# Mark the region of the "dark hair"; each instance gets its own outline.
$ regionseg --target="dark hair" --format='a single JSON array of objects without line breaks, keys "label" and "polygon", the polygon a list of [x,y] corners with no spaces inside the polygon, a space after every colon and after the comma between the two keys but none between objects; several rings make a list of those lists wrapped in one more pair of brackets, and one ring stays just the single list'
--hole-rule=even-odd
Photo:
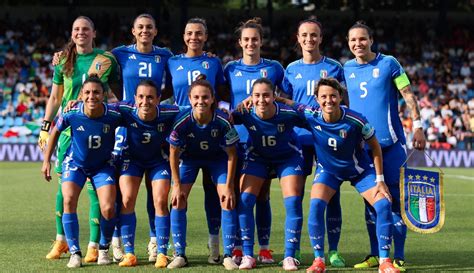
[{"label": "dark hair", "polygon": [[83,82],[81,89],[81,93],[83,88],[85,84],[89,83],[93,83],[98,84],[101,86],[103,92],[105,93],[107,90],[105,83],[101,81],[100,77],[97,74],[93,73],[95,74],[90,74],[87,79]]},{"label": "dark hair", "polygon": [[367,25],[364,20],[358,20],[360,21],[356,21],[356,23],[352,26],[349,29],[347,33],[346,39],[348,40],[350,30],[357,28],[362,28],[366,30],[368,34],[370,39],[373,39],[373,30],[368,26]]},{"label": "dark hair", "polygon": [[136,91],[137,89],[138,91],[138,87],[143,86],[150,87],[154,89],[158,98],[159,97],[161,96],[161,91],[155,81],[154,81],[150,79],[142,79],[137,86],[137,87],[135,91],[135,95],[136,95]]},{"label": "dark hair", "polygon": [[339,94],[341,97],[342,98],[345,91],[344,87],[334,78],[321,78],[315,88],[314,93],[315,96],[318,96],[319,88],[322,86],[329,86],[337,90]]},{"label": "dark hair", "polygon": [[186,26],[188,24],[200,24],[204,27],[205,31],[205,34],[208,34],[208,29],[207,27],[206,20],[202,18],[195,17],[190,19],[186,22]]},{"label": "dark hair", "polygon": [[275,93],[275,87],[273,83],[267,78],[258,78],[252,85],[252,92],[253,94],[254,87],[258,84],[265,84],[270,87],[270,88],[273,92],[274,95]]},{"label": "dark hair", "polygon": [[260,17],[255,17],[253,18],[248,20],[244,22],[240,22],[238,27],[235,32],[238,37],[240,40],[243,29],[250,28],[252,28],[257,29],[258,33],[259,31],[260,39],[263,40],[263,28],[261,24],[262,21]]},{"label": "dark hair", "polygon": [[317,20],[316,16],[312,16],[304,20],[301,20],[298,25],[297,29],[299,32],[299,29],[302,24],[309,23],[316,24],[319,28],[322,36],[323,28],[322,23]]},{"label": "dark hair", "polygon": [[[68,77],[71,77],[74,71],[74,65],[76,61],[77,55],[76,45],[72,39],[71,37],[69,41],[66,45],[63,51],[64,51],[64,57],[66,60],[64,63],[62,72]],[[85,16],[78,16],[74,21],[73,23],[80,19],[83,19],[89,22],[89,23],[94,31],[95,30],[95,26],[93,22],[89,17]],[[92,46],[95,47],[95,45],[94,40]]]},{"label": "dark hair", "polygon": [[[145,18],[150,19],[153,23],[153,24],[156,29],[156,22],[152,15],[147,13],[143,13],[141,14],[140,14],[133,20],[132,27],[133,28],[136,22],[139,18]],[[135,37],[133,37],[133,43],[135,43],[137,42]]]},{"label": "dark hair", "polygon": [[[188,96],[190,96],[192,89],[193,89],[198,86],[201,86],[206,88],[209,89],[212,97],[215,98],[214,91],[214,89],[212,85],[209,81],[206,80],[207,76],[203,74],[199,74],[201,75],[198,75],[195,81],[193,81],[189,87],[188,92]],[[211,110],[215,110],[217,107],[217,103],[215,99],[213,103],[211,106]]]}]

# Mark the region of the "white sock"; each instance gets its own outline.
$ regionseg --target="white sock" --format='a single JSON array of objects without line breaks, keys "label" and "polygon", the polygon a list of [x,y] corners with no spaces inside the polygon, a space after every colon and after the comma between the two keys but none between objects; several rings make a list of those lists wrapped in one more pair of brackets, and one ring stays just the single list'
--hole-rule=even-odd
[{"label": "white sock", "polygon": [[261,245],[260,248],[260,250],[268,250],[269,249],[269,245]]},{"label": "white sock", "polygon": [[120,239],[122,238],[118,237],[112,237],[112,242],[111,240],[112,245],[113,245],[117,246],[121,244],[121,240]]},{"label": "white sock", "polygon": [[325,257],[317,257],[315,258],[320,258],[325,264]]},{"label": "white sock", "polygon": [[219,245],[219,235],[217,235],[209,234],[209,238],[208,243],[210,245]]},{"label": "white sock", "polygon": [[149,243],[153,243],[156,244],[157,242],[157,238],[155,237],[150,237],[150,239]]},{"label": "white sock", "polygon": [[98,249],[99,248],[99,244],[94,242],[89,242],[88,245],[89,248],[94,248]]},{"label": "white sock", "polygon": [[56,241],[62,241],[66,242],[66,238],[65,235],[63,235],[57,234],[56,237]]},{"label": "white sock", "polygon": [[381,264],[386,261],[390,259],[387,257],[385,258],[379,258],[379,263]]}]

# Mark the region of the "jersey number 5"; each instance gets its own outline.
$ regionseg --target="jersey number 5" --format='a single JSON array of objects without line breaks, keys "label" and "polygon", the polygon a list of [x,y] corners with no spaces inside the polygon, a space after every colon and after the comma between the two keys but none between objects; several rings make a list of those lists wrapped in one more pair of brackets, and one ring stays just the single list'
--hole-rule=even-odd
[{"label": "jersey number 5", "polygon": [[363,92],[360,96],[360,98],[365,98],[367,96],[368,92],[367,88],[365,87],[367,84],[367,82],[361,82],[359,88],[360,86],[361,91]]}]

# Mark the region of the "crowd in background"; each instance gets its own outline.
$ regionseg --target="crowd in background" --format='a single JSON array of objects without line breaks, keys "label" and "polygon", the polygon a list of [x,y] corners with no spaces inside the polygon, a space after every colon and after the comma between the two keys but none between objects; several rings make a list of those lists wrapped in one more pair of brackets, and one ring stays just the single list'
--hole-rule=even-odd
[{"label": "crowd in background", "polygon": [[[366,21],[374,30],[374,50],[395,56],[399,60],[409,76],[413,89],[419,100],[423,125],[430,149],[474,149],[474,86],[472,81],[474,73],[474,39],[471,25],[456,24],[440,26],[425,18],[404,20],[379,18],[375,18]],[[0,19],[0,143],[25,142],[35,143],[52,83],[53,69],[51,62],[53,53],[63,47],[69,37],[70,24],[49,16],[43,16],[33,20],[12,20],[7,17]],[[297,23],[301,18],[279,17],[271,27],[266,28],[262,56],[278,60],[285,66],[300,57],[295,48]],[[237,41],[233,32],[239,22],[246,18],[231,16],[225,20],[212,17],[207,19],[209,30],[207,50],[218,55],[224,64],[239,57],[239,49],[235,45]],[[348,27],[354,22],[321,17],[324,37],[322,47],[322,53],[343,63],[352,58],[345,39]],[[95,46],[110,50],[116,46],[129,43],[131,20],[111,15],[105,15],[94,19],[98,32]],[[171,48],[174,53],[180,53],[182,30],[168,22],[158,20],[159,32],[157,44]],[[412,122],[402,98],[400,97],[400,114],[408,140],[412,138]],[[111,21],[120,22],[120,26],[110,24]]]}]

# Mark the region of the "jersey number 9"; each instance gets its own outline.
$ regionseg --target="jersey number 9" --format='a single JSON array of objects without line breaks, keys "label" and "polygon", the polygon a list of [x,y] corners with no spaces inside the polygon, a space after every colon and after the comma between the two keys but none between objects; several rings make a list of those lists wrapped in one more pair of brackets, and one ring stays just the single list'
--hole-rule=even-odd
[{"label": "jersey number 9", "polygon": [[334,138],[328,138],[328,146],[332,147],[334,151],[337,151],[337,140]]}]

